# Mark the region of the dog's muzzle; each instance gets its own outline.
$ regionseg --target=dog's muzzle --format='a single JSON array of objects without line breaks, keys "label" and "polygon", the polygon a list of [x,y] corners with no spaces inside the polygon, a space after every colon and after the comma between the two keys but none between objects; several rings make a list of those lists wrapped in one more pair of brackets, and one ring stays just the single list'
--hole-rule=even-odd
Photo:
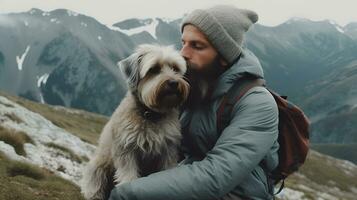
[{"label": "dog's muzzle", "polygon": [[178,105],[182,103],[185,99],[185,98],[182,91],[181,90],[180,84],[184,84],[179,81],[174,79],[170,79],[170,80],[165,81],[159,96],[161,102],[169,107],[173,107]]}]

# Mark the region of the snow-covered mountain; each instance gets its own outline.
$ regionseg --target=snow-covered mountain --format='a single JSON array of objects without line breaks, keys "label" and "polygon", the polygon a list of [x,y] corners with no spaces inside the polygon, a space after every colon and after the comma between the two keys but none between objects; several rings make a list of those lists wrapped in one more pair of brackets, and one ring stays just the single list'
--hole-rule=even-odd
[{"label": "snow-covered mountain", "polygon": [[[33,164],[40,167],[45,168],[55,174],[78,184],[78,181],[81,176],[81,169],[91,156],[95,148],[95,144],[99,134],[98,130],[102,128],[108,119],[98,115],[79,110],[70,109],[57,106],[48,106],[1,93],[0,99],[0,169],[6,163],[1,155],[3,154],[9,159]],[[314,151],[310,151],[307,161],[300,171],[287,179],[283,191],[279,194],[277,199],[291,200],[314,199],[332,200],[339,199],[353,200],[357,194],[357,184],[355,181],[357,177],[357,166],[348,161],[340,160],[318,153]],[[18,152],[18,144],[9,138],[18,138],[19,135],[25,135],[30,138],[23,144],[24,152]],[[19,181],[16,176],[4,175],[5,177],[0,172],[0,177],[3,184],[10,184],[10,182]],[[26,186],[33,177],[29,176],[29,172],[21,172],[28,179],[20,184]],[[88,139],[88,135],[92,134],[95,122],[99,124],[97,131],[92,139]],[[83,135],[79,134],[77,129],[71,129],[74,127],[85,130]],[[50,189],[48,187],[47,192],[47,196],[51,197]],[[1,190],[9,193],[12,189]],[[28,185],[28,188],[37,187],[34,185]],[[18,199],[25,199],[21,196],[17,196]],[[9,200],[12,198],[4,198],[4,200]],[[7,134],[7,138],[3,136]]]}]

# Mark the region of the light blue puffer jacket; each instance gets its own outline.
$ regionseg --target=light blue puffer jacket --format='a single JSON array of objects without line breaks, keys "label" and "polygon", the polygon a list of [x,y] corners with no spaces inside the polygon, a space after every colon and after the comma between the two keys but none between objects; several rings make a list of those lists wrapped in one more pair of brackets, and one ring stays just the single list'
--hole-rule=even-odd
[{"label": "light blue puffer jacket", "polygon": [[184,127],[189,124],[190,134],[184,133],[185,148],[187,157],[178,167],[152,174],[147,177],[140,178],[129,183],[124,184],[114,189],[111,194],[110,200],[197,200],[234,199],[239,196],[244,199],[272,199],[264,170],[259,164],[263,158],[266,162],[266,170],[273,170],[278,164],[277,151],[279,147],[277,140],[278,136],[278,108],[271,94],[263,87],[254,87],[247,92],[234,107],[230,124],[223,131],[220,136],[217,132],[216,121],[216,112],[224,95],[236,81],[247,73],[263,78],[263,71],[257,58],[249,50],[244,49],[239,61],[233,65],[219,77],[217,86],[208,105],[202,105],[194,110],[186,110],[181,117],[181,122]]}]

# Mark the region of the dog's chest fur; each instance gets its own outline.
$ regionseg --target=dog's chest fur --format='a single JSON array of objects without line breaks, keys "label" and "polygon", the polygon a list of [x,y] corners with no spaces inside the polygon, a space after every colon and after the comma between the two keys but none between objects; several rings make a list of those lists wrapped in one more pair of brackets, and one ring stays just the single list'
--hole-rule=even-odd
[{"label": "dog's chest fur", "polygon": [[[176,109],[166,115],[158,120],[152,121],[148,120],[143,117],[135,104],[134,97],[128,94],[122,101],[120,105],[113,115],[112,120],[113,126],[112,134],[113,142],[119,144],[117,148],[121,148],[119,152],[134,152],[139,166],[141,166],[141,175],[144,176],[159,170],[161,163],[160,162],[163,151],[166,151],[171,148],[178,148],[181,137],[180,128],[180,124],[178,118],[178,112]],[[121,155],[113,155],[117,157]]]}]

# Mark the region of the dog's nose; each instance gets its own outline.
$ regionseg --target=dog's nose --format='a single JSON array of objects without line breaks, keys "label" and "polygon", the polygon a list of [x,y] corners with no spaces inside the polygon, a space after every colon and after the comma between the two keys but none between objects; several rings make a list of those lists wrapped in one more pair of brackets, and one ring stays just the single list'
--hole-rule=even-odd
[{"label": "dog's nose", "polygon": [[168,85],[171,89],[177,89],[178,85],[178,81],[174,80],[171,79],[170,81],[169,79],[167,83]]}]

